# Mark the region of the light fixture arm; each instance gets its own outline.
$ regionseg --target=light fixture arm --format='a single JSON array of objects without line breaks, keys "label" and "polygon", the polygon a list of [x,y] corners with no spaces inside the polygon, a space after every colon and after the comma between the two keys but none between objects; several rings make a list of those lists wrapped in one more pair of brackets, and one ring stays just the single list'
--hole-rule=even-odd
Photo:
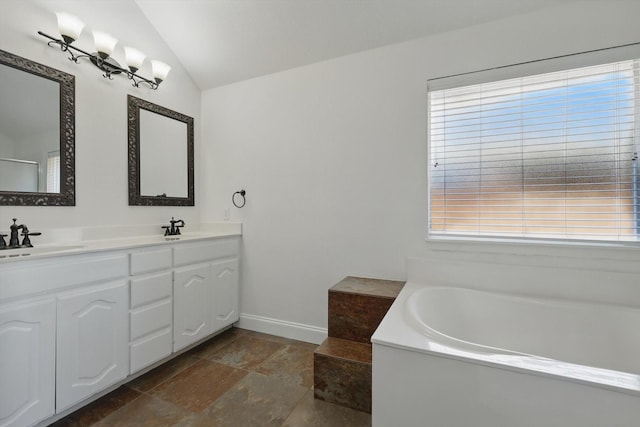
[{"label": "light fixture arm", "polygon": [[120,67],[118,63],[109,57],[103,59],[98,55],[87,52],[62,39],[57,39],[38,30],[38,34],[49,39],[48,45],[52,47],[59,46],[61,51],[70,53],[69,60],[78,63],[79,58],[88,58],[93,64],[104,72],[103,77],[113,80],[112,75],[124,73],[131,82],[134,87],[140,87],[140,84],[147,84],[153,91],[157,89],[162,80],[156,78],[155,81],[146,78],[130,70]]}]

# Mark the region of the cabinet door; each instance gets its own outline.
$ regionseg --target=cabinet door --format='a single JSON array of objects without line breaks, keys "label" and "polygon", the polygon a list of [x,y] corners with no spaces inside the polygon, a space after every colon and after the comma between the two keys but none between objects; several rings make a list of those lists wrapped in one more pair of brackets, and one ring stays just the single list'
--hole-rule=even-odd
[{"label": "cabinet door", "polygon": [[15,303],[0,308],[0,426],[24,426],[34,424],[54,414],[55,380],[55,300],[52,298],[48,300],[25,304]]},{"label": "cabinet door", "polygon": [[210,331],[212,309],[211,304],[211,273],[210,264],[180,268],[174,271],[174,351],[179,350],[207,336]]},{"label": "cabinet door", "polygon": [[119,281],[96,287],[90,287],[58,297],[57,314],[57,358],[56,411],[59,413],[86,398],[125,378],[128,372],[128,281]]},{"label": "cabinet door", "polygon": [[239,279],[238,270],[239,264],[237,258],[227,260],[217,261],[212,264],[213,290],[213,301],[212,332],[217,331],[237,321],[239,317],[238,308]]}]

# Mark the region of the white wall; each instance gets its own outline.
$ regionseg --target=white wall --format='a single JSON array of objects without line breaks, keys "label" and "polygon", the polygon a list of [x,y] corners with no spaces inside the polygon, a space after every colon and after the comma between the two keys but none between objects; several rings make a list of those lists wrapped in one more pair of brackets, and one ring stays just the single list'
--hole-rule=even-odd
[{"label": "white wall", "polygon": [[11,158],[11,159],[15,158],[16,144],[14,140],[5,134],[0,130],[0,158]]},{"label": "white wall", "polygon": [[[0,4],[0,49],[16,54],[72,74],[76,76],[76,207],[26,207],[0,206],[0,231],[8,229],[12,217],[17,217],[34,231],[79,226],[133,225],[142,224],[164,224],[173,216],[183,218],[188,225],[200,222],[199,164],[196,165],[196,207],[128,207],[127,160],[127,93],[195,118],[195,134],[196,156],[200,153],[200,92],[170,50],[151,26],[134,2],[127,0],[64,1],[60,0],[3,0]],[[163,60],[173,67],[169,75],[158,91],[142,88],[134,88],[123,76],[115,76],[113,82],[103,78],[100,71],[87,61],[75,65],[57,48],[48,47],[45,39],[37,34],[38,29],[53,36],[58,36],[55,11],[66,11],[76,15],[87,24],[86,30],[77,42],[79,47],[89,50],[93,50],[90,29],[101,29],[112,34],[121,41],[114,55],[123,63],[123,44],[135,46],[152,58]],[[142,74],[151,75],[144,68]]]},{"label": "white wall", "polygon": [[[640,29],[636,21],[640,13],[640,1],[584,1],[524,16],[369,51],[234,84],[202,93],[203,151],[203,220],[221,220],[226,209],[231,207],[232,218],[242,220],[244,250],[241,303],[245,324],[257,325],[267,318],[326,328],[327,288],[348,274],[395,279],[404,279],[406,256],[423,256],[434,250],[471,252],[470,258],[494,257],[496,252],[568,256],[579,260],[612,258],[621,251],[490,245],[442,244],[425,241],[427,209],[426,134],[426,80],[430,78],[640,41]],[[247,206],[239,211],[231,206],[231,194],[243,187],[247,192]],[[637,260],[637,251],[623,254]]]}]

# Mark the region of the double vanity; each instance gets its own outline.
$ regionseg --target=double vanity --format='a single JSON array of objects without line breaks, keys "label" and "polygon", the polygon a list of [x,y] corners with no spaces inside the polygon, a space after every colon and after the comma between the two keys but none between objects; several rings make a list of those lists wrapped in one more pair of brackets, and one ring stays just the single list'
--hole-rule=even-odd
[{"label": "double vanity", "polygon": [[53,420],[87,403],[99,395],[122,384],[238,321],[238,299],[240,248],[240,224],[230,224],[222,230],[190,233],[169,238],[162,236],[81,241],[70,244],[6,250],[0,252],[0,371],[0,426],[25,426]]},{"label": "double vanity", "polygon": [[[29,237],[41,234],[15,221],[8,232],[0,236],[0,427],[48,424],[237,322],[241,224],[209,224],[197,232],[179,233],[184,222],[172,219],[163,237],[160,226],[125,226],[46,230],[32,243]],[[8,95],[0,99],[13,114],[0,116],[0,128],[4,130],[0,156],[0,206],[76,206],[76,121],[75,76],[0,49],[0,85]],[[129,206],[195,206],[194,159],[194,118],[128,94],[121,126],[127,128],[128,162]],[[33,114],[33,105],[41,106],[47,114]],[[12,90],[16,87],[29,88],[29,92]]]}]

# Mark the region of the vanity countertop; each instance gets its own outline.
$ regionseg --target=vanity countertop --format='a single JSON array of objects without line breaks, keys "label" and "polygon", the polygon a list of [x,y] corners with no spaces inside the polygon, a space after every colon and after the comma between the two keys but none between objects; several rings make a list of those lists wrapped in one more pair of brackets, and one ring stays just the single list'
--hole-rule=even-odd
[{"label": "vanity countertop", "polygon": [[[34,247],[30,248],[6,249],[0,251],[0,264],[4,263],[63,256],[78,255],[106,251],[134,249],[141,247],[163,245],[181,242],[191,242],[205,239],[238,236],[242,235],[242,228],[241,223],[226,223],[218,223],[204,224],[196,231],[184,232],[180,235],[171,236],[155,235],[150,234],[135,236],[130,235],[126,237],[120,236],[108,238],[108,231],[103,229],[100,233],[84,233],[90,239],[84,240],[78,238],[52,243],[38,244],[34,241]],[[78,237],[83,234],[78,232]]]}]

